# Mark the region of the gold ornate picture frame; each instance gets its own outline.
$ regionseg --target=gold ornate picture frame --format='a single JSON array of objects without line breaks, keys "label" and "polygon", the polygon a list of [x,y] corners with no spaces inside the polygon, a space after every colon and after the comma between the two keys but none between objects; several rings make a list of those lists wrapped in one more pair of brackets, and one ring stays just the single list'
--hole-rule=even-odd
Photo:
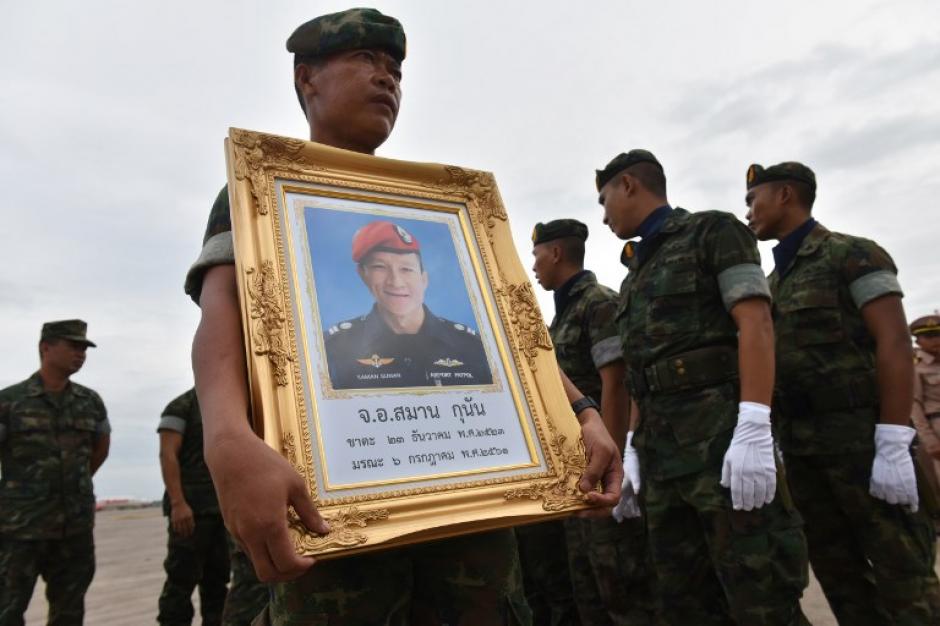
[{"label": "gold ornate picture frame", "polygon": [[[292,513],[291,530],[297,551],[327,558],[548,519],[587,506],[576,485],[586,462],[580,430],[563,391],[551,342],[530,284],[513,245],[506,212],[492,174],[453,166],[392,160],[256,132],[230,128],[226,149],[236,264],[255,430],[296,468],[332,531],[323,537],[306,531]],[[377,284],[355,251],[372,244],[399,257],[411,249],[419,259],[409,290],[395,278]],[[404,301],[423,308],[425,321],[416,335],[394,335],[380,314]]]}]

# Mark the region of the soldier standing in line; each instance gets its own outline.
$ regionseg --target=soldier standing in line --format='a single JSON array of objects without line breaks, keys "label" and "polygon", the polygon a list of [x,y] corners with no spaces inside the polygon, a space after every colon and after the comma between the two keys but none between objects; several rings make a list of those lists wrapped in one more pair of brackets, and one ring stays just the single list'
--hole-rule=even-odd
[{"label": "soldier standing in line", "polygon": [[775,267],[769,279],[774,305],[777,375],[775,399],[776,430],[795,504],[805,519],[810,562],[836,618],[842,624],[937,624],[940,618],[931,605],[939,587],[934,571],[934,533],[929,519],[920,504],[910,448],[915,432],[910,426],[913,382],[913,363],[896,268],[890,256],[873,241],[829,231],[811,217],[816,194],[816,176],[807,166],[793,161],[767,167],[751,164],[746,177],[749,226],[760,240],[778,239],[774,252]]},{"label": "soldier standing in line", "polygon": [[639,425],[625,451],[625,461],[638,455],[639,464],[626,463],[623,496],[627,504],[635,500],[640,476],[651,559],[657,582],[660,617],[666,624],[745,624],[749,626],[807,624],[798,603],[807,581],[806,545],[800,519],[777,476],[769,409],[774,381],[773,336],[769,292],[753,234],[730,213],[711,211],[693,213],[668,205],[663,167],[649,151],[634,150],[616,157],[595,176],[605,222],[621,240],[641,236],[641,243],[627,242],[620,260],[630,269],[621,287],[618,323],[631,394],[639,409]]},{"label": "soldier standing in line", "polygon": [[928,315],[917,319],[909,327],[917,345],[915,349],[915,366],[912,420],[916,429],[920,447],[919,452],[923,454],[925,468],[929,474],[936,493],[940,478],[940,315]]},{"label": "soldier standing in line", "polygon": [[160,441],[160,463],[164,483],[163,512],[169,518],[167,554],[164,564],[166,579],[159,600],[158,624],[169,626],[187,626],[192,623],[194,611],[190,596],[198,584],[203,626],[221,625],[229,573],[229,562],[226,532],[211,478],[203,456],[202,418],[194,389],[190,389],[169,403],[161,415],[158,430]]},{"label": "soldier standing in line", "polygon": [[95,508],[92,477],[108,456],[111,430],[104,405],[97,392],[69,380],[85,362],[87,346],[96,347],[86,336],[87,323],[78,319],[44,323],[39,344],[40,368],[31,378],[0,391],[0,572],[0,626],[21,626],[38,576],[42,576],[46,584],[46,595],[49,605],[48,624],[81,625],[84,618],[84,597],[95,572],[93,525]]},{"label": "soldier standing in line", "polygon": [[[615,318],[618,301],[616,292],[598,283],[596,277],[583,264],[588,227],[573,218],[536,224],[532,235],[535,277],[543,288],[554,293],[555,315],[549,328],[560,367],[585,395],[599,401],[601,416],[614,441],[624,442],[627,436],[630,401],[624,382],[624,362]],[[626,519],[572,517],[560,522],[550,522],[517,529],[528,598],[529,580],[545,581],[546,596],[566,583],[569,590],[573,584],[575,602],[582,622],[590,625],[653,624],[655,610],[646,542],[645,522],[639,516]],[[560,573],[564,552],[556,548],[566,544],[570,566],[570,582],[568,572]],[[557,584],[547,585],[553,572],[557,578]],[[558,563],[544,563],[545,559],[559,559]]]},{"label": "soldier standing in line", "polygon": [[[313,558],[296,555],[288,534],[287,507],[292,506],[305,526],[316,533],[327,533],[330,529],[313,505],[303,480],[287,461],[252,433],[248,419],[249,404],[227,191],[222,190],[211,210],[202,252],[186,278],[186,292],[201,306],[202,318],[194,339],[193,360],[207,443],[206,455],[228,528],[250,556],[260,580],[273,581],[270,604],[256,624],[304,625],[336,619],[347,625],[398,624],[529,624],[532,618],[524,599],[515,536],[510,530],[483,533],[315,564]],[[295,89],[309,123],[311,140],[371,155],[388,138],[397,117],[401,93],[401,63],[405,56],[405,35],[399,22],[373,9],[354,9],[319,17],[298,27],[286,44],[295,57]],[[588,466],[579,484],[589,503],[614,505],[622,471],[616,457],[617,449],[595,410],[585,407],[577,413],[588,455]],[[566,387],[570,401],[580,395]],[[592,490],[602,480],[603,494]]]}]

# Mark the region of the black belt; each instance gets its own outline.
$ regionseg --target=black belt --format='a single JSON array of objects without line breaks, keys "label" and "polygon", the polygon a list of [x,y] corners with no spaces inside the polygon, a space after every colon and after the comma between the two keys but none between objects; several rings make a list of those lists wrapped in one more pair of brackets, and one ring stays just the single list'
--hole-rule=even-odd
[{"label": "black belt", "polygon": [[629,380],[632,394],[636,397],[642,397],[652,394],[702,387],[735,380],[738,376],[738,349],[724,346],[697,349],[665,358],[639,370],[630,369]]}]

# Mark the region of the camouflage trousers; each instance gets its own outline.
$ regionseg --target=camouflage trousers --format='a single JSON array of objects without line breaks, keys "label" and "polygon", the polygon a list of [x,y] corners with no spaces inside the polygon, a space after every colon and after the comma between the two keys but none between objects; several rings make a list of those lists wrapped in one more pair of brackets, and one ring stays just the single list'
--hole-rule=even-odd
[{"label": "camouflage trousers", "polygon": [[25,622],[23,616],[29,604],[37,578],[41,575],[46,584],[46,597],[49,605],[48,626],[80,626],[84,619],[84,596],[93,578],[95,570],[94,543],[93,533],[90,529],[85,532],[61,539],[51,540],[22,540],[0,535],[0,626],[22,626]]},{"label": "camouflage trousers", "polygon": [[720,466],[715,466],[697,473],[669,479],[647,478],[643,484],[643,501],[647,518],[650,555],[656,578],[659,617],[666,625],[710,625],[783,626],[809,624],[800,608],[799,600],[808,582],[807,551],[799,515],[790,503],[783,480],[778,480],[777,494],[772,503],[753,511],[736,511],[732,509],[729,490],[720,486]]},{"label": "camouflage trousers", "polygon": [[579,622],[570,572],[566,533],[566,526],[569,520],[553,520],[514,528],[518,545],[526,598],[532,613],[534,626],[577,626]]},{"label": "camouflage trousers", "polygon": [[226,588],[229,577],[229,564],[226,532],[221,515],[196,515],[194,532],[189,537],[183,537],[176,533],[170,524],[168,531],[167,555],[164,564],[166,579],[158,601],[159,611],[157,622],[164,626],[188,626],[192,623],[194,611],[191,599],[194,589],[199,587],[200,608],[203,625],[220,625],[226,597]]},{"label": "camouflage trousers", "polygon": [[934,570],[935,538],[931,521],[922,508],[917,514],[870,496],[869,489],[873,452],[848,454],[803,456],[785,455],[787,475],[796,505],[805,519],[810,559],[814,572],[839,623],[856,626],[875,625],[923,625],[940,623],[940,611],[937,606],[940,590]]},{"label": "camouflage trousers", "polygon": [[464,536],[381,552],[318,562],[307,574],[292,582],[272,585],[271,601],[265,613],[254,621],[255,626],[530,626],[531,613],[525,601],[516,541],[511,529]]},{"label": "camouflage trousers", "polygon": [[225,602],[222,618],[222,626],[249,626],[253,620],[263,611],[268,602],[268,586],[257,579],[254,569],[247,555],[238,548],[231,536],[226,533],[228,538],[229,558],[231,569],[231,582]]},{"label": "camouflage trousers", "polygon": [[650,566],[647,545],[645,518],[629,519],[619,523],[611,517],[598,518],[570,518],[565,520],[571,575],[580,621],[586,626],[643,626],[656,624],[655,614],[656,610],[652,570]]}]

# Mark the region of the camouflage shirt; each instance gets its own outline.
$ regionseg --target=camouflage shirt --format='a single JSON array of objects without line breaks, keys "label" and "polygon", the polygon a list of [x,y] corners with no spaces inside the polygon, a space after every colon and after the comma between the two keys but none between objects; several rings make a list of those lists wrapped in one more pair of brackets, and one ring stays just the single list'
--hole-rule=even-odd
[{"label": "camouflage shirt", "polygon": [[[737,352],[737,328],[729,312],[741,299],[770,297],[762,269],[754,235],[731,214],[714,211],[691,213],[679,208],[672,210],[659,231],[643,242],[644,254],[626,258],[629,272],[621,287],[617,321],[632,394],[639,404],[641,420],[634,441],[650,477],[664,479],[695,473],[721,462],[736,423],[740,389],[736,374]],[[643,391],[636,382],[642,376],[645,385],[658,372],[665,375],[669,367],[677,383],[662,391]],[[684,356],[701,349],[714,349],[724,360],[710,357],[687,373]],[[689,379],[688,385],[681,382],[683,376]]]},{"label": "camouflage shirt", "polygon": [[599,403],[601,399],[601,381],[599,369],[622,358],[619,335],[615,321],[617,305],[617,293],[598,283],[593,272],[585,272],[571,288],[568,294],[568,305],[553,320],[549,329],[554,344],[559,365],[581,392],[591,397]]},{"label": "camouflage shirt", "polygon": [[54,539],[87,531],[93,527],[95,507],[90,462],[93,445],[97,438],[110,432],[110,426],[103,402],[96,392],[74,382],[69,383],[63,392],[54,394],[45,391],[38,372],[28,379],[0,391],[0,468],[2,472],[0,483],[0,534],[19,539]]},{"label": "camouflage shirt", "polygon": [[[210,474],[203,455],[203,432],[202,419],[196,394],[194,389],[190,389],[169,403],[161,415],[158,431],[168,430],[180,433],[183,438],[179,453],[180,477],[184,496],[195,515],[221,514]],[[163,503],[165,515],[170,513],[168,496],[165,492]]]},{"label": "camouflage shirt", "polygon": [[230,208],[227,185],[219,193],[212,206],[203,240],[203,245],[199,256],[187,273],[184,286],[185,291],[198,305],[201,292],[204,274],[212,267],[219,265],[234,264],[234,247],[231,230],[231,223]]},{"label": "camouflage shirt", "polygon": [[768,277],[772,294],[776,341],[775,429],[782,450],[794,454],[831,454],[873,450],[874,429],[878,418],[878,406],[874,340],[866,328],[860,309],[871,300],[888,294],[902,295],[894,263],[886,252],[871,240],[831,232],[818,223],[806,236],[782,278],[776,270]]}]

